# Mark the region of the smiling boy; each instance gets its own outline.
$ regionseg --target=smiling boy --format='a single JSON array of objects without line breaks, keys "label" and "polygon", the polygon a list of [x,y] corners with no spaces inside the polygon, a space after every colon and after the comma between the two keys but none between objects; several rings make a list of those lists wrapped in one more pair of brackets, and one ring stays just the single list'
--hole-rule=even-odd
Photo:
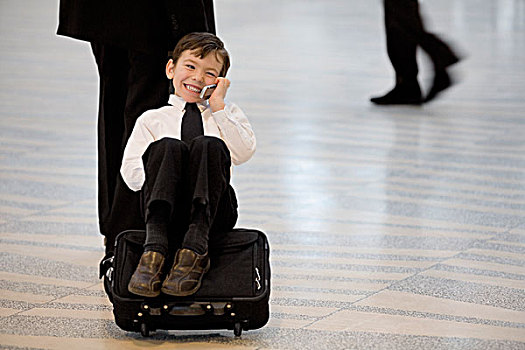
[{"label": "smiling boy", "polygon": [[[122,177],[131,190],[141,192],[146,230],[144,252],[128,286],[128,290],[135,294],[148,297],[156,297],[161,293],[177,296],[192,295],[200,288],[203,275],[209,270],[208,243],[209,239],[233,228],[237,219],[237,202],[234,191],[230,184],[231,164],[238,165],[250,159],[255,150],[255,137],[249,122],[240,108],[234,104],[224,101],[230,82],[225,76],[230,66],[230,59],[222,41],[213,34],[205,33],[191,33],[180,40],[166,66],[166,75],[171,80],[174,93],[170,95],[169,106],[145,112],[137,121],[125,149],[121,170]],[[163,275],[163,267],[168,258],[172,246],[180,247],[175,253],[174,263],[165,279]],[[204,87],[212,84],[218,85],[208,100],[202,99],[200,93]]]}]

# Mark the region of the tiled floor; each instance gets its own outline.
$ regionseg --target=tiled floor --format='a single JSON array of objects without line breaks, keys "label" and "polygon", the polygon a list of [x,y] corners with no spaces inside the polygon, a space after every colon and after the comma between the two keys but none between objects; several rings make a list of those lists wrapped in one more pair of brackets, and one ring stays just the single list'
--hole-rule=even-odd
[{"label": "tiled floor", "polygon": [[[240,226],[260,228],[269,234],[272,250],[273,281],[270,322],[266,327],[235,338],[231,331],[158,331],[149,340],[121,330],[113,323],[111,308],[97,278],[97,264],[103,254],[102,240],[97,230],[95,137],[98,81],[88,44],[55,36],[57,0],[1,0],[0,5],[0,240],[0,348],[91,349],[179,348],[230,349],[525,349],[525,26],[524,0],[442,0],[422,3],[430,29],[445,34],[465,58],[454,70],[459,83],[434,103],[420,107],[373,107],[367,99],[390,88],[393,75],[385,53],[381,2],[368,0],[292,1],[216,0],[218,31],[232,54],[230,99],[241,105],[250,117],[259,141],[255,158],[235,170],[234,183],[240,199]],[[421,81],[426,88],[429,78],[428,63],[422,55]]]}]

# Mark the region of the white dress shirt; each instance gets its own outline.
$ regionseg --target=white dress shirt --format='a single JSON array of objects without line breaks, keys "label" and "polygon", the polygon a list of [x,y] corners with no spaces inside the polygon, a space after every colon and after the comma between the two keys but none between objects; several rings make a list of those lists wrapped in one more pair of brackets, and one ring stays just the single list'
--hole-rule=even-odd
[{"label": "white dress shirt", "polygon": [[[185,112],[184,108],[186,103],[182,98],[172,94],[168,101],[170,105],[153,110],[146,111],[137,120],[124,152],[122,164],[120,171],[125,182],[131,190],[137,191],[141,189],[145,180],[144,166],[142,160],[142,156],[151,143],[166,137],[180,139],[182,118]],[[242,164],[251,158],[256,148],[255,136],[247,118],[241,109],[234,104],[226,102],[226,106],[223,110],[212,113],[211,109],[206,100],[206,104],[198,104],[202,116],[204,135],[217,137],[223,140],[229,149],[232,163],[236,165]]]}]

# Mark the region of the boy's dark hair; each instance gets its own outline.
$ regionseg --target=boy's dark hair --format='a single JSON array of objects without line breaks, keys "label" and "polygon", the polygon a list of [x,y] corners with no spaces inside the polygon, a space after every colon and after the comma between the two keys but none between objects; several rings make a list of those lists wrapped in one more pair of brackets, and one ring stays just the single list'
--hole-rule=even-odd
[{"label": "boy's dark hair", "polygon": [[195,32],[186,35],[180,39],[172,53],[172,58],[175,65],[183,51],[190,50],[190,51],[197,50],[193,53],[201,59],[211,53],[215,54],[218,60],[222,61],[222,68],[220,74],[221,77],[225,77],[230,65],[230,60],[229,55],[224,46],[224,44],[218,37],[213,34],[205,32]]}]

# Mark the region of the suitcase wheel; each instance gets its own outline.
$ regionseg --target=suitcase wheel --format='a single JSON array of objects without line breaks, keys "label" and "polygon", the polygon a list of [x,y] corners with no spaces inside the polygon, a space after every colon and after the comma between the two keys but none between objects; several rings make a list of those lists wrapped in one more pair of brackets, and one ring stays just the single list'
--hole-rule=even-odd
[{"label": "suitcase wheel", "polygon": [[150,333],[150,331],[146,323],[142,323],[140,327],[140,332],[143,337],[149,337]]},{"label": "suitcase wheel", "polygon": [[241,336],[242,332],[242,327],[240,322],[238,322],[234,324],[234,335],[238,337],[239,336]]}]

